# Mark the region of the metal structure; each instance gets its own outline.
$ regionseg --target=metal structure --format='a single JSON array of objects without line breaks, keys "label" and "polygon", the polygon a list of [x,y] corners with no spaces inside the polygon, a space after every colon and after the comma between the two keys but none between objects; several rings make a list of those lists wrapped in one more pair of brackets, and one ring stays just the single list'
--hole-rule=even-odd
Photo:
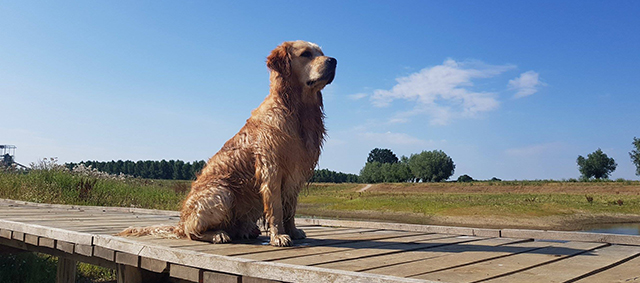
[{"label": "metal structure", "polygon": [[0,163],[0,167],[10,167],[14,166],[14,164],[21,167],[26,168],[26,167],[16,162],[15,161],[15,154],[16,146],[12,145],[0,145],[0,152],[1,156]]}]

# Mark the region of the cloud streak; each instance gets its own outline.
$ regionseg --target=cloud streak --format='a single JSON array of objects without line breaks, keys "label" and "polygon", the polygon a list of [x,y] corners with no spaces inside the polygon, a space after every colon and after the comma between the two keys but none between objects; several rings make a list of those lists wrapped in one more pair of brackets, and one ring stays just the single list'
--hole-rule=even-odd
[{"label": "cloud streak", "polygon": [[399,114],[393,119],[405,119],[410,116],[425,114],[430,115],[430,124],[447,125],[453,118],[466,117],[473,117],[480,113],[494,110],[499,107],[496,93],[472,90],[474,80],[494,77],[516,67],[512,65],[490,65],[477,61],[458,62],[452,59],[447,59],[441,65],[425,68],[418,72],[396,79],[397,84],[389,90],[376,89],[370,99],[373,105],[377,107],[387,107],[395,100],[415,101],[416,105],[413,110]]}]

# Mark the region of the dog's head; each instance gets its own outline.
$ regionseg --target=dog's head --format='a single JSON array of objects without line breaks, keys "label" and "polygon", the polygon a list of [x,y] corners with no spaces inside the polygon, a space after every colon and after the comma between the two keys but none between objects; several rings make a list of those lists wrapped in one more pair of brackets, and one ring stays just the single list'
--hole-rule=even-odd
[{"label": "dog's head", "polygon": [[313,43],[298,40],[300,41],[295,41],[285,42],[273,50],[267,59],[267,66],[272,72],[276,72],[286,79],[298,83],[304,88],[315,90],[320,90],[325,86],[331,83],[335,76],[335,71],[338,61],[334,58],[325,56],[319,46]]}]

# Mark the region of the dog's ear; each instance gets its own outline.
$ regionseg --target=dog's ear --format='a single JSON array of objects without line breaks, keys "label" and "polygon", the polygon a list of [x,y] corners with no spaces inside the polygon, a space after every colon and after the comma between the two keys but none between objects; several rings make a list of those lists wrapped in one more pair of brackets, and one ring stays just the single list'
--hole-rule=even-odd
[{"label": "dog's ear", "polygon": [[290,72],[290,57],[288,51],[289,43],[285,42],[273,50],[267,58],[267,67],[270,69],[279,73],[285,77],[289,76]]}]

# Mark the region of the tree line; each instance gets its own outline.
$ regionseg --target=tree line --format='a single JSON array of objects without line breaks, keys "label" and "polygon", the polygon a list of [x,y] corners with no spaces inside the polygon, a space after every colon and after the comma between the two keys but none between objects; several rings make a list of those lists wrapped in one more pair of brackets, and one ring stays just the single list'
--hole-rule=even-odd
[{"label": "tree line", "polygon": [[[410,182],[440,182],[448,179],[454,174],[455,165],[452,159],[441,150],[423,151],[421,153],[398,157],[389,149],[374,148],[368,155],[366,162],[359,175],[333,171],[328,169],[321,169],[315,170],[310,182],[350,183]],[[71,170],[78,164],[82,164],[110,174],[124,174],[142,178],[159,179],[193,180],[205,165],[205,161],[184,162],[179,160],[143,161],[125,161],[120,160],[107,162],[93,161],[85,161],[78,163],[66,163],[65,166]],[[617,167],[615,160],[607,156],[600,148],[585,157],[579,155],[576,161],[582,180],[597,179],[607,179]],[[636,175],[640,176],[640,138],[633,137],[633,149],[629,154],[632,162],[636,167]],[[456,180],[460,182],[468,182],[475,180],[468,175],[463,174]],[[492,181],[501,181],[493,176]]]},{"label": "tree line", "polygon": [[70,170],[80,164],[94,168],[100,171],[112,174],[124,174],[136,177],[152,179],[194,180],[196,176],[207,163],[204,161],[185,162],[180,160],[170,160],[168,161],[164,160],[158,161],[154,161],[150,160],[133,162],[129,160],[125,161],[120,160],[104,162],[98,161],[83,161],[79,163],[66,163],[65,166]]}]

